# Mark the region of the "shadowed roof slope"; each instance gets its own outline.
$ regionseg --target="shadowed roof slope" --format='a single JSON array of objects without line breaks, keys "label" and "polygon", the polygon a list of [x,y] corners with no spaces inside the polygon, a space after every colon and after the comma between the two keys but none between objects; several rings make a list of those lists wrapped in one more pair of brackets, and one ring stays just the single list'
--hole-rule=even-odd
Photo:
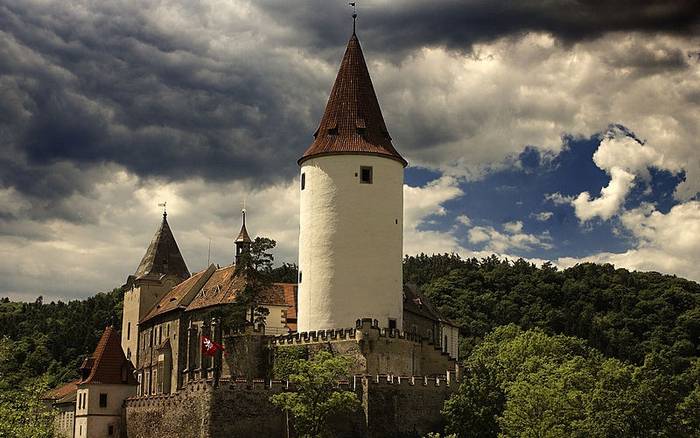
[{"label": "shadowed roof slope", "polygon": [[[241,275],[236,275],[235,270],[235,264],[216,270],[209,278],[186,309],[188,311],[218,305],[229,304],[235,302],[238,296],[245,286],[246,282],[245,278]],[[269,305],[286,306],[283,287],[274,282],[271,287],[261,293],[259,299],[261,305]]]},{"label": "shadowed roof slope", "polygon": [[169,274],[175,275],[182,279],[188,278],[190,274],[167,221],[167,216],[164,212],[162,222],[159,228],[156,232],[148,248],[135,273],[135,278],[141,278],[151,274],[159,276]]},{"label": "shadowed roof slope", "polygon": [[357,35],[353,34],[349,41],[337,76],[318,129],[314,135],[315,140],[299,160],[299,164],[311,157],[334,154],[355,154],[384,156],[396,160],[406,166],[407,162],[394,148],[383,118]]},{"label": "shadowed roof slope", "polygon": [[77,390],[77,384],[81,381],[78,379],[70,382],[61,386],[48,391],[42,396],[42,400],[47,400],[60,401],[68,396],[72,395],[74,396]]},{"label": "shadowed roof slope", "polygon": [[119,334],[113,327],[109,326],[105,330],[93,354],[84,360],[80,370],[83,375],[83,379],[78,383],[83,384],[93,383],[108,384],[127,384],[134,385],[138,384],[133,375],[133,368],[130,361],[127,360],[121,347],[121,343]]},{"label": "shadowed roof slope", "polygon": [[160,300],[139,323],[143,323],[157,316],[162,315],[177,309],[184,309],[193,299],[216,269],[212,263],[207,269],[194,274],[189,278],[180,283],[174,287],[167,293]]}]

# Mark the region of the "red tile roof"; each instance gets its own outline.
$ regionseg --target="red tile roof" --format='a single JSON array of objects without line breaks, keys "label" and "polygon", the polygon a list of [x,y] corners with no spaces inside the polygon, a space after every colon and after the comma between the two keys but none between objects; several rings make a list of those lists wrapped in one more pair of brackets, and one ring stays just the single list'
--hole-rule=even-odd
[{"label": "red tile roof", "polygon": [[184,308],[191,302],[194,293],[197,293],[215,270],[212,264],[208,269],[195,274],[191,277],[177,285],[164,295],[161,299],[139,323],[142,323],[155,317],[169,312],[178,308]]},{"label": "red tile roof", "polygon": [[[187,307],[187,311],[194,310],[216,305],[233,303],[247,282],[244,277],[239,275],[235,275],[235,265],[231,265],[215,271]],[[261,304],[285,306],[284,291],[278,284],[274,284],[270,289],[261,294]]]},{"label": "red tile roof", "polygon": [[91,356],[85,359],[81,367],[84,378],[77,383],[82,384],[97,383],[106,384],[127,384],[134,385],[138,384],[133,375],[133,368],[130,361],[126,359],[121,346],[119,333],[110,326],[105,329],[95,350]]},{"label": "red tile roof", "polygon": [[407,162],[394,148],[380,109],[358,38],[354,33],[349,42],[318,129],[314,135],[315,139],[299,160],[299,164],[311,157],[334,154],[355,154],[384,156],[396,160],[406,166]]},{"label": "red tile roof", "polygon": [[298,284],[282,283],[277,284],[283,289],[285,303],[287,304],[288,308],[286,314],[286,324],[288,328],[292,331],[297,331],[297,302]]},{"label": "red tile roof", "polygon": [[47,400],[59,400],[73,393],[77,392],[77,385],[81,380],[77,379],[66,384],[48,391],[42,396],[42,399]]}]

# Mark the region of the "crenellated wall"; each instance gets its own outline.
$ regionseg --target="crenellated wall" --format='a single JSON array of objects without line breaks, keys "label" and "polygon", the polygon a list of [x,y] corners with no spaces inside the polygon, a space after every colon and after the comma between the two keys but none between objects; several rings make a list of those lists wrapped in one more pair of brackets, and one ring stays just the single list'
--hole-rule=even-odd
[{"label": "crenellated wall", "polygon": [[[295,390],[287,382],[255,380],[251,383],[240,381],[222,381],[217,388],[209,381],[192,382],[176,394],[131,398],[126,401],[126,420],[128,437],[141,438],[180,437],[184,438],[195,437],[209,438],[222,437],[278,437],[295,436],[294,430],[287,430],[287,420],[285,414],[269,402],[271,394]],[[451,374],[435,377],[357,376],[350,382],[341,383],[338,387],[355,392],[362,404],[362,409],[352,414],[334,416],[330,422],[334,437],[342,438],[359,437],[422,436],[432,431],[442,431],[442,421],[440,411],[445,400],[450,396],[457,386]]]},{"label": "crenellated wall", "polygon": [[323,330],[290,334],[272,338],[271,343],[274,348],[284,348],[290,346],[306,346],[311,354],[319,350],[329,350],[352,358],[354,364],[353,373],[370,375],[379,374],[389,374],[405,376],[422,375],[443,375],[448,371],[457,371],[457,362],[439,347],[420,336],[412,333],[382,328],[372,319],[366,318],[356,321],[356,328],[332,330]]}]

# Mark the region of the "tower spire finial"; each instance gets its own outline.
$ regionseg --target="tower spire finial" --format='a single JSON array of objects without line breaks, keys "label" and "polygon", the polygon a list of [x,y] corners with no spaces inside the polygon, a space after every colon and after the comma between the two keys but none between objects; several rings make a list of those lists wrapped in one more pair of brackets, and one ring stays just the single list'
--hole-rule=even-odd
[{"label": "tower spire finial", "polygon": [[166,209],[167,201],[165,201],[163,202],[158,204],[159,207],[163,207],[163,218],[165,218],[167,217],[167,213]]},{"label": "tower spire finial", "polygon": [[357,34],[356,33],[356,21],[357,15],[356,2],[349,2],[348,5],[352,6],[353,10],[353,15],[352,13],[353,21],[353,35]]}]

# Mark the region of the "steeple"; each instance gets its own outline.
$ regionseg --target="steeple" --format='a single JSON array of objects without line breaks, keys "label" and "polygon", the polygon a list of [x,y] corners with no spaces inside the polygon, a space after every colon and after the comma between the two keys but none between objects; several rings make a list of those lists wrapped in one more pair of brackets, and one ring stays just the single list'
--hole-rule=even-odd
[{"label": "steeple", "polygon": [[311,157],[323,155],[344,154],[375,155],[382,156],[398,161],[406,166],[407,162],[394,148],[382,115],[366,64],[362,50],[353,25],[353,33],[349,41],[319,126],[315,134],[313,142],[298,161],[299,164]]},{"label": "steeple", "polygon": [[243,252],[248,251],[252,242],[251,238],[250,238],[246,228],[246,212],[245,208],[241,210],[242,218],[242,226],[237,238],[235,240],[236,254],[235,259],[237,264],[240,256]]},{"label": "steeple", "polygon": [[158,275],[156,276],[171,274],[183,279],[189,278],[190,274],[167,221],[167,213],[164,211],[162,221],[151,242],[134,275],[137,279],[150,275]]}]

